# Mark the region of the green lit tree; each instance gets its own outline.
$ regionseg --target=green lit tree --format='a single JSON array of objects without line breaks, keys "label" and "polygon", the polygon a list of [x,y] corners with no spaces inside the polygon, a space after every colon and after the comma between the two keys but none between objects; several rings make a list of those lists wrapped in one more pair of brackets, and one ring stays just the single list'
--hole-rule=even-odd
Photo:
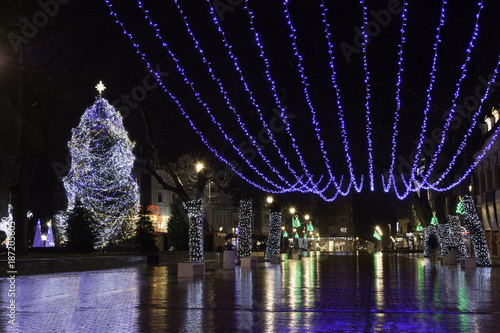
[{"label": "green lit tree", "polygon": [[148,253],[158,252],[159,250],[156,244],[155,236],[154,234],[155,230],[151,214],[143,208],[141,208],[139,220],[137,222],[135,232],[135,238],[137,247],[139,252]]},{"label": "green lit tree", "polygon": [[189,230],[186,216],[184,210],[182,206],[182,199],[176,195],[175,197],[170,205],[171,215],[169,220],[168,225],[167,237],[170,245],[174,247],[174,249],[181,251],[187,251],[189,246]]},{"label": "green lit tree", "polygon": [[93,214],[83,205],[82,201],[77,198],[74,205],[73,209],[69,211],[69,214],[67,222],[67,231],[66,229],[67,241],[66,246],[70,252],[74,252],[87,253],[93,251],[97,238],[99,225],[96,222]]}]

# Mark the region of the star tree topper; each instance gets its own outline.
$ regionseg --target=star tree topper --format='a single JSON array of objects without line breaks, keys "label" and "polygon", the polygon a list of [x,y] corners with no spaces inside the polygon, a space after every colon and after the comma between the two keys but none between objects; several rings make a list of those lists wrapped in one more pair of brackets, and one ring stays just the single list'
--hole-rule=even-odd
[{"label": "star tree topper", "polygon": [[102,93],[106,88],[103,84],[101,80],[100,80],[98,84],[95,87],[99,93],[99,95],[102,95]]}]

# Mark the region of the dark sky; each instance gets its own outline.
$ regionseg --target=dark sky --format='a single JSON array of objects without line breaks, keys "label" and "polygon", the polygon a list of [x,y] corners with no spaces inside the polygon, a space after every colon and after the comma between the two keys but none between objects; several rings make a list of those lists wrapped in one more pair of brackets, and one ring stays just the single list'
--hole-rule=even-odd
[{"label": "dark sky", "polygon": [[[27,76],[24,84],[31,135],[32,183],[31,201],[40,214],[51,214],[53,209],[64,209],[64,202],[54,202],[54,192],[63,191],[59,176],[69,164],[65,146],[83,111],[92,104],[96,93],[94,86],[101,79],[107,87],[105,96],[122,111],[126,128],[139,147],[148,148],[138,107],[142,107],[151,119],[156,140],[165,135],[164,151],[173,156],[189,151],[210,156],[181,115],[177,107],[160,88],[144,89],[153,83],[143,63],[118,25],[110,15],[104,0],[69,1],[52,10],[52,14],[23,45],[23,61]],[[265,48],[280,98],[289,114],[297,142],[312,172],[318,175],[326,173],[298,72],[297,62],[294,57],[281,2],[250,1],[250,6],[256,17],[255,22]],[[291,1],[290,10],[297,31],[298,43],[309,80],[311,96],[335,175],[346,174],[347,170],[337,115],[335,93],[331,86],[328,58],[318,1]],[[326,1],[335,51],[338,78],[356,175],[365,175],[365,191],[368,171],[365,119],[365,89],[362,53],[343,54],[338,45],[356,46],[357,29],[362,23],[361,9],[356,1]],[[405,49],[399,155],[407,160],[415,146],[423,116],[440,1],[409,1],[407,39]],[[368,66],[370,71],[374,156],[377,192],[380,188],[379,176],[389,166],[399,39],[401,17],[391,14],[368,44]],[[172,1],[144,1],[163,36],[198,89],[228,133],[242,149],[249,148],[244,135],[209,77]],[[442,128],[444,111],[449,109],[474,23],[476,2],[462,0],[450,2],[440,48],[429,128]],[[177,95],[200,128],[226,158],[241,160],[225,146],[225,141],[178,74],[171,58],[154,37],[153,31],[146,24],[134,1],[114,2],[116,11],[148,55],[148,59],[162,74],[163,82]],[[209,7],[205,1],[180,1],[185,14],[221,81],[227,88],[229,98],[255,137],[260,133],[259,121],[209,16]],[[226,4],[219,16],[223,28],[242,66],[243,72],[268,122],[273,121],[275,105],[242,2],[220,0]],[[22,27],[16,27],[16,20],[20,15],[31,21],[44,9],[32,2],[13,9],[10,1],[2,0],[2,25],[0,67],[2,103],[1,124],[2,152],[13,154],[15,144],[15,114],[8,111],[12,106],[17,85],[17,55],[8,37],[10,32],[22,37]],[[472,94],[482,78],[491,73],[500,49],[500,30],[495,13],[499,12],[498,0],[484,1],[485,6],[476,47],[471,58],[470,74],[464,81],[463,97]],[[378,15],[398,1],[367,1],[369,22],[376,27]],[[300,169],[287,132],[278,130],[275,137],[295,168]],[[273,163],[279,164],[278,156],[269,143],[262,146]],[[247,166],[242,170],[260,184],[264,184]],[[498,94],[484,105],[485,110],[498,103]],[[268,170],[257,157],[254,161],[260,169]],[[280,170],[291,180],[291,175],[282,164]],[[140,94],[146,90],[147,98]]]}]

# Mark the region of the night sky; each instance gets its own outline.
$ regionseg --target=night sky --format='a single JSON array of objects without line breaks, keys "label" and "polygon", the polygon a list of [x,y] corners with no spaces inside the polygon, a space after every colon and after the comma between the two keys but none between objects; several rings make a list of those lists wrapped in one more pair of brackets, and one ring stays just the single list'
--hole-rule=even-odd
[{"label": "night sky", "polygon": [[[151,121],[155,140],[165,137],[162,148],[166,156],[173,158],[187,152],[194,152],[196,156],[214,159],[180,113],[178,108],[160,87],[153,88],[154,81],[120,26],[116,24],[104,0],[68,1],[51,8],[53,14],[22,44],[23,66],[27,74],[23,85],[30,135],[30,201],[36,218],[49,218],[57,209],[65,209],[65,202],[56,200],[64,190],[60,178],[70,163],[66,144],[85,109],[91,105],[97,93],[94,87],[101,79],[107,88],[103,95],[121,111],[130,137],[138,143],[136,154],[145,154],[149,149],[139,108],[143,108]],[[396,79],[401,22],[400,15],[389,15],[369,41],[367,55],[370,75],[373,149],[376,192],[359,196],[355,203],[359,207],[377,206],[376,210],[364,209],[373,221],[374,211],[394,214],[397,201],[381,195],[380,175],[390,166],[392,128],[395,106]],[[281,1],[249,1],[281,100],[289,115],[295,138],[313,174],[320,175],[327,173],[311,119],[311,113],[305,99],[297,62],[294,56]],[[325,1],[335,53],[338,85],[342,92],[342,102],[356,175],[365,177],[364,191],[368,191],[368,177],[363,56],[359,51],[346,54],[345,47],[356,47],[357,29],[362,23],[362,9],[357,1]],[[308,77],[311,97],[334,174],[349,177],[337,114],[335,93],[331,83],[328,51],[318,1],[291,1],[289,8],[297,33],[297,41]],[[415,147],[422,123],[441,1],[409,1],[401,96],[402,101],[397,156],[407,160]],[[184,23],[173,1],[145,1],[144,5],[160,29],[164,38],[226,131],[242,149],[248,148],[245,137],[209,75],[185,28]],[[475,21],[477,2],[461,0],[449,2],[442,34],[428,126],[432,129],[443,127],[445,113],[450,107]],[[165,85],[175,93],[214,147],[229,160],[238,159],[182,80],[172,59],[154,36],[135,1],[114,2],[117,14],[148,56],[148,60],[161,75]],[[1,0],[0,89],[0,152],[14,156],[16,139],[16,111],[18,80],[18,54],[11,32],[23,37],[22,27],[16,26],[20,16],[32,21],[43,8],[36,4],[11,5],[11,1]],[[187,19],[223,85],[227,88],[231,102],[256,137],[262,127],[210,17],[208,1],[179,1]],[[245,78],[250,85],[268,123],[276,117],[274,100],[268,84],[243,1],[215,1],[222,27],[238,58]],[[472,54],[468,75],[463,81],[462,99],[473,93],[483,79],[492,73],[500,50],[500,27],[497,21],[500,4],[494,0],[485,1],[476,46]],[[375,14],[397,5],[400,1],[367,1],[369,23],[378,23]],[[276,131],[276,139],[296,168],[299,164],[286,131]],[[499,90],[484,103],[483,112],[487,113],[499,103]],[[455,138],[463,133],[471,119],[463,117],[450,137]],[[262,146],[272,162],[278,164],[279,157],[268,143]],[[242,170],[253,180],[263,184],[246,165]],[[480,140],[476,131],[473,136],[472,151]],[[256,159],[256,165],[266,171],[264,164]],[[291,179],[290,173],[282,166],[283,173]],[[338,46],[344,44],[344,54]]]}]

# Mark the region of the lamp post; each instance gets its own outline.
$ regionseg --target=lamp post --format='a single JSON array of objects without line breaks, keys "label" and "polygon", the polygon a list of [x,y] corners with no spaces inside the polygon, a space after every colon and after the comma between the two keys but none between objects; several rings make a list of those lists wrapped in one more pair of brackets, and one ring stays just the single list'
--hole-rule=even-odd
[{"label": "lamp post", "polygon": [[285,228],[283,225],[281,228],[282,241],[281,239],[281,253],[284,253],[285,236]]}]

